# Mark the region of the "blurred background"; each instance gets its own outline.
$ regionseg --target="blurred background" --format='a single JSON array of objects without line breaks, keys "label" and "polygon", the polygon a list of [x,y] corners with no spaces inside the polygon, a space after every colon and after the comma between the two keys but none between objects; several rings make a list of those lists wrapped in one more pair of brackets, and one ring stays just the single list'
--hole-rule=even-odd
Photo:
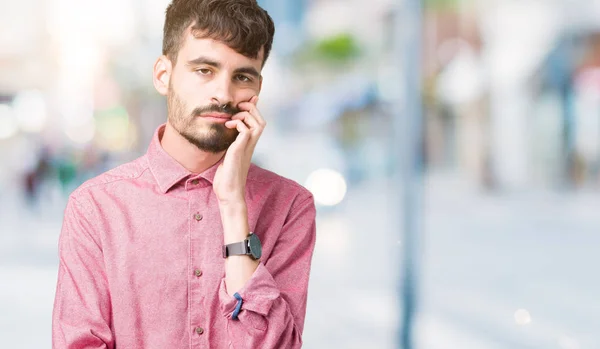
[{"label": "blurred background", "polygon": [[[318,205],[318,240],[313,261],[304,339],[306,348],[401,348],[400,334],[412,327],[411,349],[499,348],[600,349],[600,280],[598,276],[600,228],[600,0],[423,0],[422,11],[406,11],[400,0],[258,0],[277,22],[274,51],[266,66],[260,108],[269,124],[256,150],[254,162],[309,187]],[[166,101],[152,88],[151,67],[160,53],[166,0],[1,0],[0,5],[0,340],[5,348],[50,348],[51,315],[57,276],[57,241],[68,194],[85,180],[143,154],[156,127],[166,120]],[[409,161],[401,161],[398,147],[406,143],[402,134],[418,144]],[[414,129],[404,129],[398,119],[419,120]]]}]

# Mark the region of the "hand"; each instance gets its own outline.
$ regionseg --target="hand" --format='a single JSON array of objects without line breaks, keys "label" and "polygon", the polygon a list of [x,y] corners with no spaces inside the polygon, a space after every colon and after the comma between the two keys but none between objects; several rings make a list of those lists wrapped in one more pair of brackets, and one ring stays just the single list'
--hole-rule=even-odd
[{"label": "hand", "polygon": [[225,205],[244,202],[246,181],[253,153],[256,145],[266,125],[256,106],[259,97],[255,96],[248,102],[243,102],[238,104],[238,108],[243,111],[234,115],[231,120],[225,123],[226,128],[236,128],[239,133],[236,139],[227,150],[223,161],[219,166],[216,171],[213,183],[213,189],[220,204]]}]

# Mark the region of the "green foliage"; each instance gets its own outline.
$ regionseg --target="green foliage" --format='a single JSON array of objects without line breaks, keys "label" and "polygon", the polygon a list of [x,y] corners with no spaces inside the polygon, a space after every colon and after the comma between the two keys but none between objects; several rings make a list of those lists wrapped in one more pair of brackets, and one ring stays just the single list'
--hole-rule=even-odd
[{"label": "green foliage", "polygon": [[423,4],[426,9],[454,9],[458,7],[461,2],[469,1],[467,0],[423,0]]},{"label": "green foliage", "polygon": [[351,34],[345,33],[308,43],[301,49],[296,54],[295,60],[297,64],[322,64],[331,65],[329,64],[337,65],[352,61],[360,55],[360,49],[359,45],[355,39]]},{"label": "green foliage", "polygon": [[345,33],[328,38],[327,38],[316,43],[315,48],[315,52],[319,57],[328,60],[342,61],[354,58],[359,54],[360,50],[356,40],[349,34]]}]

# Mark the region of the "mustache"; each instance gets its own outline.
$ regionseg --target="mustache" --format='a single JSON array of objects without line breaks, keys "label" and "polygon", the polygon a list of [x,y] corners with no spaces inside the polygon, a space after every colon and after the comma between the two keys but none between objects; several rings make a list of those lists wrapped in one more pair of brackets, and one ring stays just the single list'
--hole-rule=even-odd
[{"label": "mustache", "polygon": [[205,113],[212,112],[224,113],[232,116],[240,112],[240,109],[230,104],[220,105],[212,104],[207,106],[196,107],[192,112],[192,116],[197,116]]}]

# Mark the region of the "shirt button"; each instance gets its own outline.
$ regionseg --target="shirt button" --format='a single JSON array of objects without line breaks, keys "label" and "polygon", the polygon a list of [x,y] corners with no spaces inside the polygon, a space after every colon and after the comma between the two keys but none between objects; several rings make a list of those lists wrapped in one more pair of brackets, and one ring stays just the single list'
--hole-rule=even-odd
[{"label": "shirt button", "polygon": [[204,329],[200,327],[197,327],[195,330],[195,331],[198,335],[202,335],[204,333]]},{"label": "shirt button", "polygon": [[194,215],[194,218],[198,221],[202,220],[203,218],[204,217],[200,214],[198,213]]},{"label": "shirt button", "polygon": [[196,269],[194,272],[194,273],[196,277],[200,277],[202,275],[202,271],[200,269]]},{"label": "shirt button", "polygon": [[193,179],[191,183],[194,185],[198,185],[199,184],[199,180],[197,179]]}]

